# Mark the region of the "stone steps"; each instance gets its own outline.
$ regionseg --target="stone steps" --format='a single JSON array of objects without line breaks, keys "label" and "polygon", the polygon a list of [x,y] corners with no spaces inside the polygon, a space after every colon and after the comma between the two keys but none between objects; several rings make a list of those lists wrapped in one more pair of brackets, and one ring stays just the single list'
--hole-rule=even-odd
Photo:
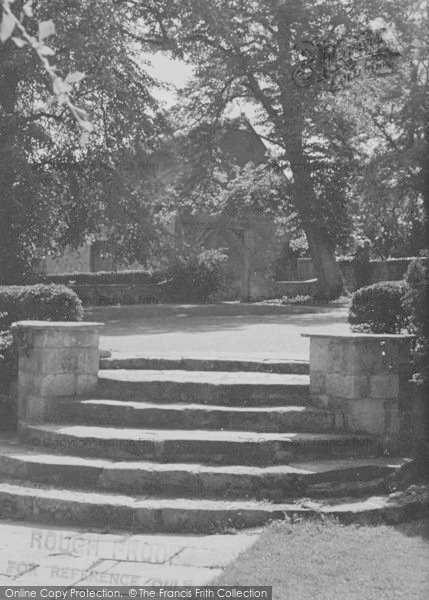
[{"label": "stone steps", "polygon": [[279,360],[265,359],[267,360],[225,358],[169,357],[154,358],[147,356],[141,356],[129,355],[120,353],[113,357],[100,358],[100,369],[172,370],[196,371],[255,372],[261,372],[283,374],[309,374],[309,362],[302,360]]},{"label": "stone steps", "polygon": [[407,461],[400,459],[336,460],[298,463],[265,467],[245,466],[214,466],[197,463],[160,463],[140,461],[119,461],[30,451],[24,446],[3,450],[0,455],[0,473],[4,478],[31,481],[36,484],[47,484],[72,488],[83,488],[98,491],[116,491],[126,495],[141,494],[161,494],[168,497],[176,495],[198,498],[244,498],[267,499],[274,501],[311,495],[315,496],[360,495],[384,489],[384,479]]},{"label": "stone steps", "polygon": [[70,399],[59,404],[50,420],[55,421],[113,426],[167,429],[189,429],[250,430],[264,432],[332,432],[341,428],[342,423],[336,423],[335,415],[331,412],[308,406],[241,407],[178,403],[172,404],[99,399],[76,400]]},{"label": "stone steps", "polygon": [[112,369],[99,371],[99,381],[96,396],[100,398],[115,399],[139,400],[153,402],[173,402],[200,403],[204,404],[253,406],[274,404],[279,405],[296,405],[307,404],[309,399],[309,375],[242,372],[158,370],[134,370]]},{"label": "stone steps", "polygon": [[[347,349],[342,348],[343,336],[335,346],[331,336],[313,334],[311,345],[317,350],[312,369],[312,398],[306,366],[287,361],[231,361],[219,359],[149,362],[145,357],[115,357],[99,371],[99,324],[24,322],[14,325],[20,340],[20,411],[19,434],[23,447],[12,443],[0,450],[0,518],[15,518],[43,522],[140,531],[177,532],[214,532],[232,528],[255,527],[288,514],[307,515],[340,515],[342,519],[354,519],[356,515],[390,512],[396,518],[396,498],[378,498],[360,503],[340,499],[346,496],[357,496],[385,489],[385,478],[405,462],[383,460],[390,433],[395,434],[395,412],[399,374],[389,375],[394,362],[388,365],[378,337],[347,337]],[[426,510],[429,505],[429,496],[409,494],[400,508],[406,516],[410,506]],[[347,423],[355,431],[379,431],[379,436],[347,432]],[[360,369],[370,396],[362,395]],[[350,399],[357,410],[347,422]],[[326,406],[325,392],[329,394],[329,412],[314,406]],[[386,382],[390,384],[391,404],[386,399]],[[363,343],[357,356],[354,345]],[[386,422],[373,422],[381,416]]]},{"label": "stone steps", "polygon": [[180,430],[148,429],[60,424],[28,425],[20,424],[21,439],[32,446],[48,451],[52,449],[72,454],[120,459],[144,458],[161,462],[188,462],[203,461],[209,464],[250,464],[257,465],[286,464],[303,457],[309,458],[318,457],[379,456],[382,450],[376,437],[366,435],[362,436],[343,434],[313,433],[265,433],[250,431]]}]

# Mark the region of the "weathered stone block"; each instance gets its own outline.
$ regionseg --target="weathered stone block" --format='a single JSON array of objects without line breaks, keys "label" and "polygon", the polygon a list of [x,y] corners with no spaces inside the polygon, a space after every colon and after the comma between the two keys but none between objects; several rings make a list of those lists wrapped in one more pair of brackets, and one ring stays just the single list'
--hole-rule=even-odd
[{"label": "weathered stone block", "polygon": [[321,394],[325,393],[326,389],[326,374],[322,371],[315,370],[310,372],[310,387],[311,393]]},{"label": "weathered stone block", "polygon": [[41,395],[46,397],[63,396],[71,396],[75,395],[78,375],[75,373],[57,373],[53,374],[46,374],[41,376],[41,380],[38,388]]},{"label": "weathered stone block", "polygon": [[370,377],[370,398],[397,398],[399,393],[399,378],[398,374],[392,373],[387,375],[374,375]]},{"label": "weathered stone block", "polygon": [[77,353],[72,349],[66,349],[62,348],[47,348],[43,355],[41,362],[41,372],[44,374],[67,373],[75,373],[79,371],[78,357]]},{"label": "weathered stone block", "polygon": [[328,373],[326,376],[326,391],[328,395],[343,398],[363,398],[369,395],[368,377],[365,375],[344,375],[337,373]]},{"label": "weathered stone block", "polygon": [[41,396],[32,394],[31,393],[27,395],[20,395],[18,398],[18,420],[23,421],[37,423],[43,423],[47,414],[49,404],[46,399]]},{"label": "weathered stone block", "polygon": [[370,340],[368,341],[350,338],[342,343],[340,358],[337,365],[339,371],[347,374],[366,375],[388,372],[392,369],[392,365],[396,365],[398,361],[397,348],[393,346],[392,350],[383,346],[379,340]]},{"label": "weathered stone block", "polygon": [[[342,406],[342,415],[344,420],[344,424],[349,431],[358,433],[359,432],[380,436],[379,444],[382,451],[386,448],[395,446],[395,442],[399,435],[400,414],[394,402],[389,402],[379,399],[366,399],[356,400],[344,399]],[[377,450],[376,445],[373,450]]]},{"label": "weathered stone block", "polygon": [[18,362],[19,372],[36,373],[40,373],[42,369],[43,352],[42,354],[39,349],[31,348],[24,352],[19,352],[19,358]]},{"label": "weathered stone block", "polygon": [[88,394],[95,391],[98,382],[98,378],[97,374],[78,374],[76,382],[75,395],[83,395]]},{"label": "weathered stone block", "polygon": [[329,371],[331,366],[329,350],[329,343],[324,339],[318,339],[313,341],[310,347],[310,362],[314,371],[320,372],[324,372]]},{"label": "weathered stone block", "polygon": [[48,331],[42,331],[38,330],[32,334],[31,341],[31,346],[34,348],[59,348],[63,346],[63,335],[61,331],[53,329]]},{"label": "weathered stone block", "polygon": [[344,362],[343,358],[344,352],[344,345],[341,340],[334,339],[329,341],[324,350],[325,354],[325,360],[328,364],[327,371],[331,373],[340,373],[344,372]]},{"label": "weathered stone block", "polygon": [[77,348],[98,347],[99,339],[99,334],[97,333],[75,332],[77,333],[69,334],[63,338],[63,343],[64,347],[79,347]]},{"label": "weathered stone block", "polygon": [[39,348],[34,348],[29,352],[21,354],[19,360],[19,368],[22,373],[43,374],[68,373],[97,373],[99,368],[99,353],[98,348],[82,347],[61,347],[59,348],[44,347],[42,353]]},{"label": "weathered stone block", "polygon": [[98,373],[100,361],[100,353],[97,346],[96,348],[91,348],[79,349],[79,352],[77,353],[79,361],[79,372],[82,374],[90,374],[95,375]]}]

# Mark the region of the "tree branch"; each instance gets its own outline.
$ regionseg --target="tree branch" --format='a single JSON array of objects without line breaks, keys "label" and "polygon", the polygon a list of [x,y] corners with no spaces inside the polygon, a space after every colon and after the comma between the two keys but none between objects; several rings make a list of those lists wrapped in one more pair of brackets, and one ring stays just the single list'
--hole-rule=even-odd
[{"label": "tree branch", "polygon": [[20,119],[32,122],[43,118],[50,119],[54,120],[59,123],[63,123],[64,122],[64,118],[65,112],[61,113],[61,115],[57,115],[45,112],[46,111],[41,111],[28,116],[21,116]]}]

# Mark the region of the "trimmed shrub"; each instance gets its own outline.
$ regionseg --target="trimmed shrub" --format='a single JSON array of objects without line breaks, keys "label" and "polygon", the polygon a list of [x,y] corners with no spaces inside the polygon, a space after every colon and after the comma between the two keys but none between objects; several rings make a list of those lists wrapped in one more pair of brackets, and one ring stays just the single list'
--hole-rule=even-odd
[{"label": "trimmed shrub", "polygon": [[402,304],[407,288],[405,281],[386,281],[363,287],[356,291],[352,297],[352,304],[349,313],[349,323],[351,323],[354,331],[358,331],[372,333],[399,333],[406,325],[406,315]]},{"label": "trimmed shrub", "polygon": [[31,286],[0,286],[0,313],[4,314],[2,321],[4,329],[14,322],[22,320],[80,321],[83,316],[82,303],[74,291],[63,285],[49,284],[51,285],[40,284]]},{"label": "trimmed shrub", "polygon": [[13,345],[12,336],[9,331],[0,331],[0,394],[6,394],[8,393],[11,382],[17,380],[18,363],[18,359],[16,351]]},{"label": "trimmed shrub", "polygon": [[417,337],[417,345],[415,355],[415,367],[425,385],[429,384],[429,310],[428,306],[429,290],[429,271],[427,262],[420,259],[414,259],[409,266],[405,278],[407,285],[407,289],[403,299],[403,305],[405,313],[407,317],[408,329]]},{"label": "trimmed shrub", "polygon": [[405,278],[407,285],[407,289],[404,295],[403,302],[404,309],[408,317],[409,329],[418,336],[422,336],[426,325],[426,333],[428,330],[428,306],[427,302],[428,298],[429,280],[429,276],[427,264],[420,259],[416,258],[409,265]]},{"label": "trimmed shrub", "polygon": [[175,302],[207,302],[211,296],[220,290],[224,284],[224,264],[228,258],[221,250],[204,250],[200,254],[187,257],[182,257],[178,258],[168,271],[165,292],[168,301]]}]

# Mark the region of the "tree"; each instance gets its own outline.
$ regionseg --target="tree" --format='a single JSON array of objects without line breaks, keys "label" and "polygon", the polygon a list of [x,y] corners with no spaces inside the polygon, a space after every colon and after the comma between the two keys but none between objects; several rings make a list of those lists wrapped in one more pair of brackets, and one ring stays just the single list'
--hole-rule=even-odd
[{"label": "tree", "polygon": [[[24,9],[29,4],[17,0],[1,4],[0,22],[8,18],[5,5],[15,15],[14,29],[0,44],[0,191],[1,195],[0,244],[0,279],[3,283],[18,280],[30,269],[32,259],[39,253],[59,254],[66,245],[78,246],[90,235],[106,231],[119,260],[144,262],[158,242],[159,200],[162,189],[150,166],[160,132],[168,130],[167,122],[150,91],[158,84],[147,74],[139,55],[141,45],[131,41],[126,32],[131,16],[124,3],[105,0],[98,2],[52,0],[38,2],[33,15]],[[15,20],[20,22],[31,39],[17,44],[16,39],[26,40]],[[40,53],[49,61],[50,69],[40,59]],[[59,77],[59,73],[70,74],[69,79]],[[82,118],[85,112],[89,115],[90,123]],[[49,32],[49,47],[44,39]]]},{"label": "tree", "polygon": [[[259,125],[265,136],[282,153],[285,165],[291,169],[293,182],[293,200],[307,238],[320,283],[319,294],[325,297],[335,297],[341,290],[341,275],[334,256],[335,244],[330,230],[337,215],[342,220],[346,215],[352,184],[353,160],[362,158],[350,140],[355,133],[347,115],[335,109],[343,97],[347,102],[347,90],[331,89],[315,78],[315,85],[304,87],[295,85],[299,58],[297,47],[311,46],[312,39],[329,38],[338,27],[343,27],[342,42],[346,44],[353,31],[367,33],[373,30],[372,20],[378,19],[395,27],[402,20],[410,21],[408,13],[412,0],[400,4],[393,0],[372,2],[365,0],[335,0],[316,4],[306,0],[273,0],[260,2],[255,0],[203,0],[197,3],[188,0],[148,2],[144,32],[135,27],[134,35],[152,39],[154,47],[164,48],[195,66],[195,78],[183,93],[182,102],[198,129],[206,122],[208,131],[216,129],[216,123],[234,102],[252,103],[259,111]],[[358,70],[355,63],[350,68],[347,64],[339,69],[337,80],[354,76]],[[378,80],[378,92],[384,89],[387,78]],[[317,62],[307,66],[311,71],[320,66]],[[133,10],[138,11],[137,3],[133,3]],[[377,63],[379,57],[373,56],[373,63]],[[363,91],[357,81],[356,90]],[[205,141],[210,143],[210,132]]]},{"label": "tree", "polygon": [[338,115],[349,124],[347,143],[351,152],[358,160],[351,177],[348,203],[356,234],[371,239],[374,251],[381,257],[416,255],[427,243],[429,232],[427,221],[429,206],[429,187],[427,183],[427,149],[428,145],[427,116],[428,65],[427,54],[427,4],[419,0],[406,0],[399,5],[389,2],[378,6],[378,16],[388,28],[391,47],[399,51],[401,56],[395,61],[395,73],[381,79],[358,80],[340,94],[334,94],[331,113]]},{"label": "tree", "polygon": [[282,150],[293,175],[293,199],[309,244],[319,279],[319,295],[329,299],[338,296],[342,288],[342,277],[335,260],[333,241],[327,229],[326,218],[321,201],[311,175],[310,154],[305,140],[307,115],[317,102],[317,91],[304,91],[293,84],[292,74],[296,59],[294,44],[315,32],[329,28],[329,17],[321,6],[316,11],[312,2],[264,2],[233,0],[202,1],[197,4],[185,0],[173,3],[158,2],[156,11],[157,17],[147,24],[149,35],[167,38],[174,54],[196,65],[196,78],[184,93],[190,113],[196,120],[208,122],[213,127],[236,98],[253,103],[260,109],[260,125],[264,127],[270,141]]}]

